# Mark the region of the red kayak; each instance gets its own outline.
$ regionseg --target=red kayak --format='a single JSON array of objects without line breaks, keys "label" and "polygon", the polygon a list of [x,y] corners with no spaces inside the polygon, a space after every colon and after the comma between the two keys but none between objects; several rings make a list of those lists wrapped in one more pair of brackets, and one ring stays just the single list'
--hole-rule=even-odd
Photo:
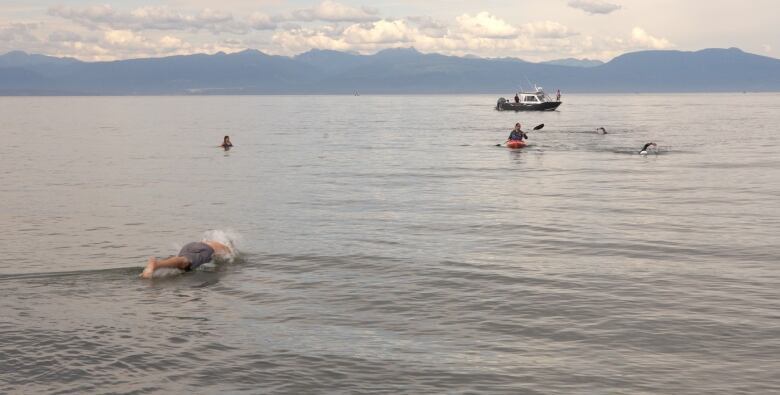
[{"label": "red kayak", "polygon": [[506,147],[514,149],[521,148],[522,148],[528,145],[527,144],[524,140],[510,140],[506,142]]}]

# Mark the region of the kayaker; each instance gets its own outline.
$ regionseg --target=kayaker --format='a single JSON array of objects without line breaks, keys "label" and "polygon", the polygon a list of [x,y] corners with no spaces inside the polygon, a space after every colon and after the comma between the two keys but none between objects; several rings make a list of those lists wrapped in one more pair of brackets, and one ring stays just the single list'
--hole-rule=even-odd
[{"label": "kayaker", "polygon": [[515,127],[512,131],[509,136],[508,141],[521,141],[528,138],[527,134],[524,133],[521,129],[521,125],[520,123],[516,123]]},{"label": "kayaker", "polygon": [[221,147],[225,150],[227,151],[228,150],[233,146],[232,142],[230,140],[229,136],[225,135],[227,136],[224,136],[223,143],[219,146]]}]

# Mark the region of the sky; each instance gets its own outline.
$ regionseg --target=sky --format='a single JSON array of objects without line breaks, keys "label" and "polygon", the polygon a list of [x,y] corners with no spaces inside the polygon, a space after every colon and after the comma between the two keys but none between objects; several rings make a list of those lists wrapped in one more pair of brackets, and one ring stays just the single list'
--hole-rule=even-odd
[{"label": "sky", "polygon": [[623,53],[642,50],[663,49],[692,51],[707,48],[737,47],[745,51],[780,58],[780,1],[776,0],[545,0],[458,1],[446,0],[314,0],[171,0],[167,1],[133,0],[98,1],[84,0],[0,0],[0,54],[14,50],[93,61],[165,56],[198,53],[235,52],[250,48],[277,55],[294,55],[313,49],[325,49],[370,54],[386,48],[413,47],[421,52],[486,57],[513,57],[535,62],[565,58],[609,60]]}]

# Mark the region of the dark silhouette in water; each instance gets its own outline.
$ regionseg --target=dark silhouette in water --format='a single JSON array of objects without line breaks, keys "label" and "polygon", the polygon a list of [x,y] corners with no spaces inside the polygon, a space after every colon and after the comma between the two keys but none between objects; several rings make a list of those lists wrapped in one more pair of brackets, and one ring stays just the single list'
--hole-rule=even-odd
[{"label": "dark silhouette in water", "polygon": [[648,149],[649,147],[653,147],[654,149],[658,146],[653,142],[648,142],[650,143],[646,143],[639,152],[640,155],[645,155],[648,153]]},{"label": "dark silhouette in water", "polygon": [[233,147],[233,145],[228,135],[224,136],[223,143],[219,146],[221,147],[226,151]]}]

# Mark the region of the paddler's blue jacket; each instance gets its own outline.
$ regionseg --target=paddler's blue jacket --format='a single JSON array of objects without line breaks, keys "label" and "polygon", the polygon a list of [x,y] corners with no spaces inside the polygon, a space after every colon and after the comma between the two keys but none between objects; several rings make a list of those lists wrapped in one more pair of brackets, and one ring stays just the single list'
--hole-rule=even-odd
[{"label": "paddler's blue jacket", "polygon": [[510,135],[508,139],[511,140],[522,140],[528,137],[521,131],[513,130]]}]

